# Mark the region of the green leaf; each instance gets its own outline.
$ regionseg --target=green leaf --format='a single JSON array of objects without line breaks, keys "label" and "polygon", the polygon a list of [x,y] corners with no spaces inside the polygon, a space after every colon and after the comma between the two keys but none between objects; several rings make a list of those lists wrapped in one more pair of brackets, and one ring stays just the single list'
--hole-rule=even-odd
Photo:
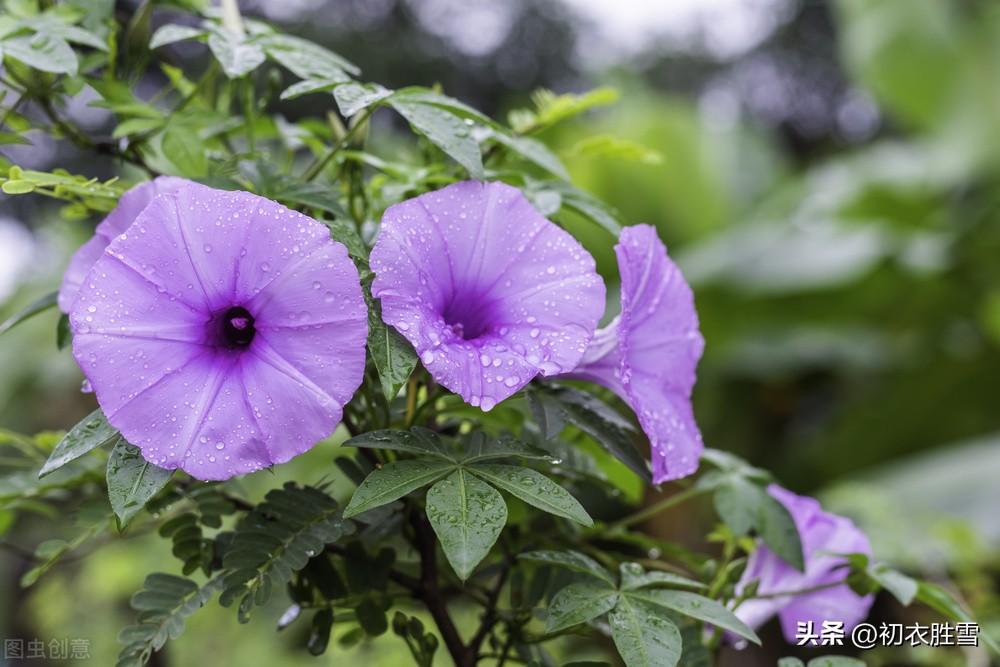
[{"label": "green leaf", "polygon": [[413,427],[408,431],[389,429],[372,431],[352,438],[344,442],[343,446],[363,448],[403,451],[424,456],[428,455],[440,458],[453,463],[456,462],[436,432],[420,427]]},{"label": "green leaf", "polygon": [[360,69],[355,65],[341,56],[315,43],[291,35],[271,34],[261,38],[260,43],[267,56],[288,69],[302,79],[315,80],[332,80],[349,81],[349,75],[360,75]]},{"label": "green leaf", "polygon": [[349,118],[361,111],[391,96],[394,92],[377,84],[365,84],[352,82],[337,86],[333,91],[334,98],[341,113],[345,118]]},{"label": "green leaf", "polygon": [[578,624],[585,623],[610,611],[618,601],[618,592],[612,588],[593,581],[571,583],[557,592],[549,603],[545,629],[546,633],[553,633]]},{"label": "green leaf", "polygon": [[715,508],[721,518],[737,537],[747,534],[752,528],[758,525],[766,492],[758,486],[742,477],[730,475],[718,486],[713,498]]},{"label": "green leaf", "polygon": [[785,506],[765,492],[762,498],[760,513],[760,521],[757,527],[760,536],[771,550],[781,558],[801,572],[804,568],[804,558],[800,535],[791,515]]},{"label": "green leaf", "polygon": [[492,132],[491,138],[545,170],[567,181],[570,179],[570,175],[561,161],[545,144],[535,139],[510,135],[500,132]]},{"label": "green leaf", "polygon": [[409,378],[417,362],[417,356],[409,342],[394,329],[386,325],[382,319],[380,303],[371,294],[369,281],[363,281],[362,290],[368,309],[368,334],[367,343],[369,352],[378,372],[383,393],[387,400],[394,398]]},{"label": "green leaf", "polygon": [[535,390],[529,387],[525,394],[530,409],[544,439],[549,440],[560,434],[566,425],[558,400],[547,392]]},{"label": "green leaf", "polygon": [[[975,623],[975,619],[955,600],[953,596],[940,586],[926,581],[920,581],[915,599],[940,613],[948,619],[961,622]],[[984,632],[980,632],[979,636],[982,640],[995,654],[1000,655],[1000,647],[992,637]]]},{"label": "green leaf", "polygon": [[562,567],[581,574],[585,574],[600,579],[613,587],[616,583],[609,572],[593,559],[580,552],[569,550],[562,551],[544,550],[538,550],[520,554],[518,558],[523,560]]},{"label": "green leaf", "polygon": [[500,125],[478,110],[456,99],[427,88],[418,86],[413,86],[401,89],[394,93],[393,98],[402,102],[422,104],[437,107],[447,111],[461,118],[471,120],[485,126],[500,129]]},{"label": "green leaf", "polygon": [[755,632],[744,623],[729,609],[715,600],[691,592],[663,589],[632,591],[625,593],[627,597],[670,610],[695,619],[706,622],[740,636],[760,646],[760,641]]},{"label": "green leaf", "polygon": [[810,660],[807,667],[866,667],[866,662],[855,658],[840,656],[822,656]]},{"label": "green leaf", "polygon": [[13,315],[0,325],[0,336],[17,325],[46,310],[57,304],[58,292],[52,292],[46,294],[32,302],[24,308]]},{"label": "green leaf", "polygon": [[57,443],[48,459],[39,471],[38,476],[43,477],[47,475],[96,448],[109,443],[118,437],[118,431],[108,423],[102,411],[98,409],[78,423]]},{"label": "green leaf", "polygon": [[579,502],[564,488],[535,470],[519,466],[479,463],[469,467],[472,472],[493,485],[512,494],[527,503],[551,514],[575,521],[586,526],[593,526],[593,520]]},{"label": "green leaf", "polygon": [[[0,187],[5,194],[14,195],[32,193],[35,189],[35,184],[27,180],[7,180]],[[7,143],[20,143],[15,141],[4,142]]]},{"label": "green leaf", "polygon": [[519,458],[548,461],[552,462],[554,457],[550,453],[510,437],[492,438],[477,430],[468,440],[463,450],[464,455],[461,459],[462,463],[468,464],[498,459]]},{"label": "green leaf", "polygon": [[238,619],[241,623],[249,622],[252,606],[266,604],[273,589],[282,589],[291,579],[293,574],[303,569],[329,545],[354,531],[353,522],[344,522],[337,501],[319,489],[288,482],[281,488],[270,490],[262,503],[249,512],[239,524],[223,557],[223,566],[227,569],[220,603],[227,607],[239,598]]},{"label": "green leaf", "polygon": [[44,15],[24,21],[24,25],[30,27],[39,33],[51,34],[70,42],[88,46],[103,51],[108,51],[108,47],[104,40],[97,35],[87,30],[63,21],[51,15]]},{"label": "green leaf", "polygon": [[638,601],[623,596],[609,615],[612,637],[619,654],[627,667],[674,667],[680,658],[682,650],[682,643],[680,633],[676,625],[658,610]]},{"label": "green leaf", "polygon": [[507,509],[504,500],[498,491],[460,468],[448,477],[438,482],[428,491],[426,509],[427,515],[448,560],[461,580],[466,580],[476,566],[489,552],[506,523]]},{"label": "green leaf", "polygon": [[577,188],[566,182],[554,181],[545,183],[546,187],[560,194],[562,207],[592,221],[616,238],[620,235],[621,229],[620,214],[612,208],[592,195]]},{"label": "green leaf", "polygon": [[455,465],[447,461],[424,459],[407,459],[388,463],[373,471],[356,490],[344,511],[344,517],[348,518],[398,499],[413,491],[439,479],[454,469]]},{"label": "green leaf", "polygon": [[204,145],[192,128],[178,125],[170,125],[164,133],[161,142],[161,148],[166,158],[185,176],[194,178],[206,176],[207,172],[207,161],[204,149]]},{"label": "green leaf", "polygon": [[338,218],[333,220],[323,219],[320,221],[329,228],[332,238],[336,241],[343,244],[354,259],[362,261],[367,261],[368,257],[368,249],[366,245],[352,223],[348,222],[345,218]]},{"label": "green leaf", "polygon": [[479,144],[472,135],[471,128],[463,119],[448,111],[437,106],[390,97],[389,102],[390,106],[406,119],[415,131],[423,135],[449,156],[465,168],[473,178],[483,178],[483,166]]},{"label": "green leaf", "polygon": [[332,609],[320,609],[313,617],[309,637],[307,641],[307,648],[310,654],[314,656],[322,655],[326,651],[329,641],[334,618]]},{"label": "green leaf", "polygon": [[173,24],[167,24],[156,30],[149,43],[149,49],[152,50],[175,42],[204,37],[208,33],[203,29],[188,26]]},{"label": "green leaf", "polygon": [[119,656],[118,667],[138,667],[146,663],[151,652],[161,649],[168,639],[175,639],[183,633],[186,619],[203,606],[221,588],[221,577],[216,577],[200,587],[191,580],[167,574],[155,573],[147,576],[141,590],[134,595],[131,601],[132,607],[140,612],[138,624],[125,627],[119,634],[118,639],[124,646]]},{"label": "green leaf", "polygon": [[635,446],[632,439],[634,430],[629,422],[595,396],[569,387],[560,387],[547,390],[550,396],[558,402],[563,419],[583,431],[615,457],[643,479],[647,481],[652,480],[648,465]]},{"label": "green leaf", "polygon": [[634,590],[647,587],[660,586],[699,588],[707,588],[705,584],[687,577],[663,571],[646,571],[637,563],[621,563],[620,568],[620,587],[623,591]]},{"label": "green leaf", "polygon": [[283,90],[279,98],[283,100],[295,99],[307,94],[323,92],[327,92],[344,82],[339,79],[306,79],[296,83]]},{"label": "green leaf", "polygon": [[914,579],[896,570],[884,563],[878,563],[868,568],[868,574],[883,587],[891,593],[903,606],[909,606],[916,596],[919,590],[919,583]]},{"label": "green leaf", "polygon": [[119,138],[132,135],[154,131],[160,129],[166,121],[162,118],[131,118],[119,124],[115,129],[112,135],[113,138]]},{"label": "green leaf", "polygon": [[59,74],[76,75],[78,67],[77,55],[66,41],[55,34],[39,32],[29,36],[23,36],[6,39],[0,42],[0,50],[4,56],[8,56],[38,70]]},{"label": "green leaf", "polygon": [[163,469],[151,464],[143,458],[139,449],[121,438],[114,447],[108,461],[107,470],[108,495],[112,507],[121,524],[125,525],[145,506],[147,502],[165,486],[174,472]]},{"label": "green leaf", "polygon": [[210,31],[208,43],[213,54],[228,78],[233,79],[241,77],[251,72],[261,65],[266,59],[265,53],[261,46],[254,42],[238,35],[227,29],[217,28]]},{"label": "green leaf", "polygon": [[62,350],[72,343],[72,335],[68,315],[64,314],[61,314],[57,324],[57,349]]},{"label": "green leaf", "polygon": [[786,657],[779,659],[777,667],[805,667],[805,665],[802,661],[797,658],[793,657]]}]

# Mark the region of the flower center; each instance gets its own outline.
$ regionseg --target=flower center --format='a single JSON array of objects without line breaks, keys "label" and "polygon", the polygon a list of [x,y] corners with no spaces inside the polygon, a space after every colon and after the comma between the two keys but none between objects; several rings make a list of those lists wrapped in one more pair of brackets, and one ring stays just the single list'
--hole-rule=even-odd
[{"label": "flower center", "polygon": [[249,346],[255,335],[254,317],[244,308],[240,306],[234,306],[225,311],[222,316],[220,324],[222,345],[234,349],[243,348]]},{"label": "flower center", "polygon": [[492,309],[482,307],[482,298],[474,299],[466,299],[454,298],[443,314],[443,318],[457,336],[465,340],[474,340],[486,334],[494,325]]}]

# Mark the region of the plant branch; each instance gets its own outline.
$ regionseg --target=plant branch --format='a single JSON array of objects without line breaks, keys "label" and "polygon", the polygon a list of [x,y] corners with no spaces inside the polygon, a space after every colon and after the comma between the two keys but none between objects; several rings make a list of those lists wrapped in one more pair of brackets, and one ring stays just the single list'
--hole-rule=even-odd
[{"label": "plant branch", "polygon": [[638,523],[642,523],[663,511],[680,504],[690,499],[709,492],[709,489],[692,486],[685,490],[674,494],[641,509],[636,512],[617,521],[607,525],[604,532],[615,532]]}]

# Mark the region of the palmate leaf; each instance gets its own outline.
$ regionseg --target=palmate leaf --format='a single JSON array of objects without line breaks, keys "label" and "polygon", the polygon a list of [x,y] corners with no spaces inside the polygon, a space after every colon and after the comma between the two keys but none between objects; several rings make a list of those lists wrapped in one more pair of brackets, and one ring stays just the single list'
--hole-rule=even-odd
[{"label": "palmate leaf", "polygon": [[593,520],[579,502],[564,488],[535,470],[519,466],[479,463],[470,466],[469,470],[494,486],[508,492],[527,503],[551,514],[572,520],[585,526],[593,526]]},{"label": "palmate leaf", "polygon": [[426,512],[447,559],[461,580],[466,580],[474,568],[490,551],[506,522],[507,507],[498,491],[459,467],[448,477],[438,482],[428,491]]},{"label": "palmate leaf", "polygon": [[79,422],[57,443],[48,459],[43,465],[38,474],[39,477],[44,477],[72,461],[95,449],[111,442],[118,437],[118,431],[108,423],[102,411],[98,409]]},{"label": "palmate leaf", "polygon": [[107,481],[109,501],[121,525],[126,525],[136,514],[142,510],[150,499],[163,489],[173,475],[173,471],[157,467],[144,459],[139,449],[129,443],[123,438],[119,438],[112,451],[107,464]]},{"label": "palmate leaf", "polygon": [[499,459],[519,458],[553,462],[554,458],[550,453],[516,439],[509,437],[492,438],[480,431],[476,431],[463,445],[464,456],[460,459],[464,465]]},{"label": "palmate leaf", "polygon": [[445,460],[422,458],[395,461],[388,463],[373,471],[356,490],[344,511],[345,519],[394,501],[426,485],[436,481],[455,469],[456,464]]},{"label": "palmate leaf", "polygon": [[226,571],[220,603],[227,607],[240,598],[238,618],[240,622],[247,622],[254,604],[263,604],[269,599],[272,588],[286,584],[294,572],[301,570],[311,558],[322,552],[326,545],[337,541],[344,535],[353,532],[353,523],[343,521],[339,508],[335,500],[317,488],[299,486],[290,481],[281,488],[270,491],[263,502],[247,514],[234,533],[231,545],[223,556],[223,565]]},{"label": "palmate leaf", "polygon": [[216,577],[200,587],[194,582],[188,579],[167,574],[155,573],[147,576],[142,589],[134,595],[131,601],[132,607],[140,612],[137,624],[125,627],[119,634],[118,641],[124,645],[115,667],[140,667],[146,664],[153,651],[158,651],[170,639],[176,639],[184,630],[185,620],[206,603],[221,587],[221,577]]},{"label": "palmate leaf", "polygon": [[345,58],[315,43],[295,36],[282,34],[267,34],[258,38],[261,47],[268,57],[291,71],[301,79],[312,80],[330,80],[349,81],[351,75],[360,75],[360,69]]},{"label": "palmate leaf", "polygon": [[682,640],[677,626],[658,609],[642,601],[623,596],[609,615],[612,638],[619,653],[626,667],[673,667],[677,664],[682,652]]},{"label": "palmate leaf", "polygon": [[586,581],[571,584],[559,590],[553,597],[547,608],[546,633],[553,633],[578,624],[585,623],[608,612],[618,603],[619,595],[615,589],[599,581]]}]

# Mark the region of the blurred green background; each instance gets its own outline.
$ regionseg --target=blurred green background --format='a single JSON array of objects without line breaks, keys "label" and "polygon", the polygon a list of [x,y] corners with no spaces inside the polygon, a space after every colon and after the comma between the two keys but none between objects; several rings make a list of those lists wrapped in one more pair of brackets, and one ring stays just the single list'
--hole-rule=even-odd
[{"label": "blurred green background", "polygon": [[[735,452],[772,471],[789,489],[821,496],[829,507],[852,516],[870,532],[877,556],[931,579],[947,576],[994,637],[1000,634],[1000,141],[1000,3],[989,0],[659,0],[291,0],[242,2],[243,11],[330,46],[362,66],[366,78],[392,86],[440,83],[448,93],[499,116],[526,103],[532,90],[579,91],[606,84],[619,90],[619,101],[541,137],[565,159],[576,184],[617,207],[625,221],[654,223],[693,285],[707,345],[695,394],[696,413],[709,446]],[[65,562],[28,591],[17,584],[37,543],[69,530],[74,506],[62,514],[12,522],[0,511],[0,637],[86,638],[93,665],[112,665],[118,650],[113,635],[132,618],[126,601],[148,571],[173,568],[168,542],[142,533],[83,546],[79,556],[98,548],[96,557]],[[54,353],[55,315],[48,312],[0,339],[0,426],[20,433],[65,429],[95,407],[68,352]],[[280,607],[256,616],[249,631],[213,602],[152,664],[166,665],[408,664],[404,644],[393,638],[313,658],[297,647],[302,638],[272,632]],[[56,286],[69,255],[91,232],[88,224],[63,222],[48,201],[0,197],[0,317]],[[31,147],[4,147],[7,158],[23,166],[111,177],[114,168],[30,132]],[[870,665],[989,665],[986,653],[895,649],[865,653]],[[333,446],[325,444],[275,472],[254,474],[243,482],[256,495],[286,479],[314,480],[318,469],[328,469]],[[776,657],[794,653],[769,626],[763,651],[724,654],[725,665],[773,665]],[[107,134],[111,120],[83,90],[68,111],[81,125]],[[707,507],[652,529],[696,540],[713,518]],[[577,231],[613,281],[613,238],[582,223]],[[309,96],[275,107],[292,120],[334,109],[331,97]],[[169,58],[186,67],[203,67],[198,47],[176,45]],[[874,618],[914,621],[890,601],[879,598]],[[0,477],[0,502],[19,482]],[[156,24],[172,19],[166,3],[155,14]],[[136,7],[122,1],[116,11],[125,19]]]}]

